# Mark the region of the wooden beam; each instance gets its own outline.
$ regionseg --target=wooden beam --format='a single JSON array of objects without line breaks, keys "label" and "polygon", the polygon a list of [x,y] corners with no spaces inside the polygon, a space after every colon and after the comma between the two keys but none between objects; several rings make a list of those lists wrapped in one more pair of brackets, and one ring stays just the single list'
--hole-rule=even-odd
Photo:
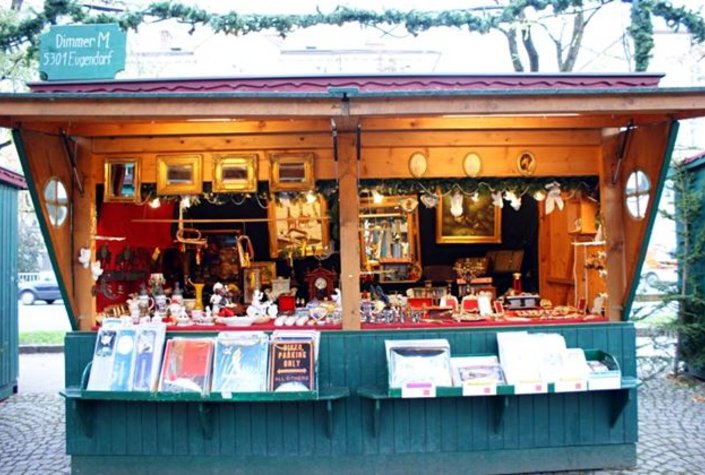
[{"label": "wooden beam", "polygon": [[461,178],[466,176],[463,167],[464,157],[471,152],[477,153],[482,159],[479,177],[515,177],[520,176],[516,166],[517,158],[521,152],[528,149],[537,157],[537,165],[534,176],[582,176],[598,174],[598,147],[587,146],[537,147],[420,147],[366,148],[364,133],[361,169],[360,173],[362,178],[411,178],[408,166],[409,157],[416,152],[423,152],[427,158],[428,166],[424,178]]},{"label": "wooden beam", "polygon": [[202,152],[229,150],[234,151],[251,151],[273,149],[278,150],[289,149],[287,150],[330,149],[331,145],[330,132],[323,134],[304,134],[213,136],[163,137],[129,137],[113,139],[109,138],[94,139],[93,148],[93,154],[129,153]]},{"label": "wooden beam", "polygon": [[612,184],[612,179],[615,173],[618,156],[620,152],[621,134],[613,135],[613,131],[607,131],[607,136],[600,155],[601,170],[600,183],[601,211],[603,219],[603,231],[606,238],[606,247],[605,245],[607,273],[606,282],[608,296],[606,314],[611,321],[618,321],[622,320],[623,298],[626,287],[625,236],[624,214],[623,172],[618,175],[616,183]]},{"label": "wooden beam", "polygon": [[[95,258],[95,242],[92,238],[97,232],[96,195],[95,180],[91,170],[90,140],[80,139],[78,143],[78,166],[84,178],[84,195],[74,192],[73,199],[73,247],[78,258],[79,249],[84,248],[90,249],[93,260]],[[72,261],[72,273],[74,280],[74,295],[76,306],[76,316],[80,330],[90,330],[95,323],[96,311],[96,301],[90,290],[94,285],[91,268],[85,269],[75,257]]]},{"label": "wooden beam", "polygon": [[421,117],[405,118],[373,117],[361,119],[364,131],[430,130],[529,130],[568,129],[579,130],[626,126],[630,121],[638,125],[644,123],[661,122],[667,118],[663,114],[651,115],[637,115],[627,116],[619,114],[589,115],[583,115],[529,116],[500,116],[434,117]]},{"label": "wooden beam", "polygon": [[348,330],[360,329],[360,257],[359,234],[358,164],[356,154],[355,133],[339,133],[339,154],[338,169],[339,189],[340,249],[341,269],[340,280],[342,296],[343,318],[343,329]]},{"label": "wooden beam", "polygon": [[13,122],[38,120],[43,121],[85,122],[108,121],[209,119],[226,118],[254,119],[325,118],[340,116],[376,116],[380,117],[472,115],[557,114],[600,114],[620,116],[638,114],[682,114],[692,112],[705,116],[705,89],[657,89],[651,90],[550,90],[526,90],[509,94],[505,91],[479,91],[441,95],[436,91],[423,95],[398,95],[353,96],[345,103],[338,97],[317,96],[259,97],[236,95],[169,95],[149,94],[137,95],[103,94],[66,95],[50,94],[0,95],[0,118],[11,118]]},{"label": "wooden beam", "polygon": [[457,130],[449,131],[444,130],[440,131],[408,131],[364,132],[364,147],[385,147],[442,146],[446,147],[469,146],[477,147],[484,146],[520,146],[524,147],[537,146],[558,146],[562,145],[581,146],[591,145],[596,146],[601,144],[601,132],[597,130],[542,130],[538,131],[530,130],[475,130],[471,131]]},{"label": "wooden beam", "polygon": [[322,119],[273,120],[243,121],[220,121],[142,122],[102,123],[86,123],[70,124],[67,130],[68,135],[88,137],[124,137],[131,136],[140,137],[163,136],[220,135],[255,134],[274,134],[291,133],[295,134],[312,133],[329,133],[330,121]]}]

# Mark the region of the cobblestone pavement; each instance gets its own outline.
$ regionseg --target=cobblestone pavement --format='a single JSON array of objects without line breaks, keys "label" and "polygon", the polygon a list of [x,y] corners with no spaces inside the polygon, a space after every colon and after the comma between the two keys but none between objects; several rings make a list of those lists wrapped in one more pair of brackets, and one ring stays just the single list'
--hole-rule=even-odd
[{"label": "cobblestone pavement", "polygon": [[[644,383],[640,389],[639,408],[640,419],[637,467],[631,470],[599,471],[593,475],[699,474],[705,472],[705,384],[686,379],[675,380],[661,375]],[[70,473],[70,458],[65,453],[63,400],[55,393],[25,393],[13,396],[0,404],[0,474],[51,474]]]},{"label": "cobblestone pavement", "polygon": [[15,395],[0,403],[0,475],[40,474],[59,474],[70,473],[70,458],[65,453],[64,410],[63,400],[58,394],[36,393],[29,393]]}]

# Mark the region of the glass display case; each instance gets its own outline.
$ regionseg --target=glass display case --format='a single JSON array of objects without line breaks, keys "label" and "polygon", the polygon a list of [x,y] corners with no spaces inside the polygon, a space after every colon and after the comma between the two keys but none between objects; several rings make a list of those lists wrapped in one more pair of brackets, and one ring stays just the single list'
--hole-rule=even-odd
[{"label": "glass display case", "polygon": [[418,201],[414,196],[377,196],[370,198],[362,198],[360,206],[360,215],[361,265],[363,274],[372,275],[379,274],[379,282],[417,282],[422,274],[419,238]]}]

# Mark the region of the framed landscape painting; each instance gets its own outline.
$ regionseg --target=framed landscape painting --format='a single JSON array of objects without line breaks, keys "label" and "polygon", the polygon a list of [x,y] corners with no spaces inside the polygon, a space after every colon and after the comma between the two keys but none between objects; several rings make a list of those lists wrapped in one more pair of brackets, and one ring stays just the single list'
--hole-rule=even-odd
[{"label": "framed landscape painting", "polygon": [[[442,196],[439,192],[439,201],[436,207],[436,243],[448,244],[495,243],[501,243],[501,209],[494,206],[490,195],[481,195],[477,201],[463,195],[462,202],[453,202],[452,194]],[[452,207],[454,212],[450,212]]]}]

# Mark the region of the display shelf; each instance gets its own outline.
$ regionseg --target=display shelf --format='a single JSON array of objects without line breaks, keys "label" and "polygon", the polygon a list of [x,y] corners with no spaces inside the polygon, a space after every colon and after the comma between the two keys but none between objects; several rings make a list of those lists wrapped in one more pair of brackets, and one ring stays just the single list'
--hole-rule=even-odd
[{"label": "display shelf", "polygon": [[326,435],[330,438],[333,432],[333,402],[349,397],[351,391],[346,387],[331,387],[313,391],[278,392],[222,393],[212,393],[208,395],[197,393],[134,392],[93,391],[77,388],[67,388],[60,392],[63,397],[72,402],[81,422],[83,431],[88,438],[92,436],[92,422],[94,418],[94,402],[99,401],[106,401],[172,403],[194,403],[198,404],[199,419],[205,438],[211,439],[213,431],[213,415],[211,409],[211,404],[218,403],[267,403],[290,402],[324,402],[326,413]]},{"label": "display shelf", "polygon": [[[506,408],[509,406],[511,398],[539,394],[562,394],[567,391],[557,390],[554,383],[542,383],[539,391],[528,393],[518,393],[515,385],[497,385],[496,394],[490,395],[477,394],[465,395],[462,387],[436,387],[435,396],[421,399],[455,398],[470,397],[492,397],[493,415],[493,428],[496,434],[501,426]],[[356,392],[359,397],[373,401],[373,433],[376,438],[379,434],[380,428],[382,400],[411,399],[414,398],[403,398],[401,388],[388,388],[377,386],[358,387]],[[628,403],[632,397],[632,390],[638,387],[640,382],[637,378],[629,377],[623,377],[619,388],[575,391],[570,392],[583,392],[592,393],[606,391],[615,391],[615,396],[610,398],[610,411],[609,420],[610,428],[614,426]]]}]

